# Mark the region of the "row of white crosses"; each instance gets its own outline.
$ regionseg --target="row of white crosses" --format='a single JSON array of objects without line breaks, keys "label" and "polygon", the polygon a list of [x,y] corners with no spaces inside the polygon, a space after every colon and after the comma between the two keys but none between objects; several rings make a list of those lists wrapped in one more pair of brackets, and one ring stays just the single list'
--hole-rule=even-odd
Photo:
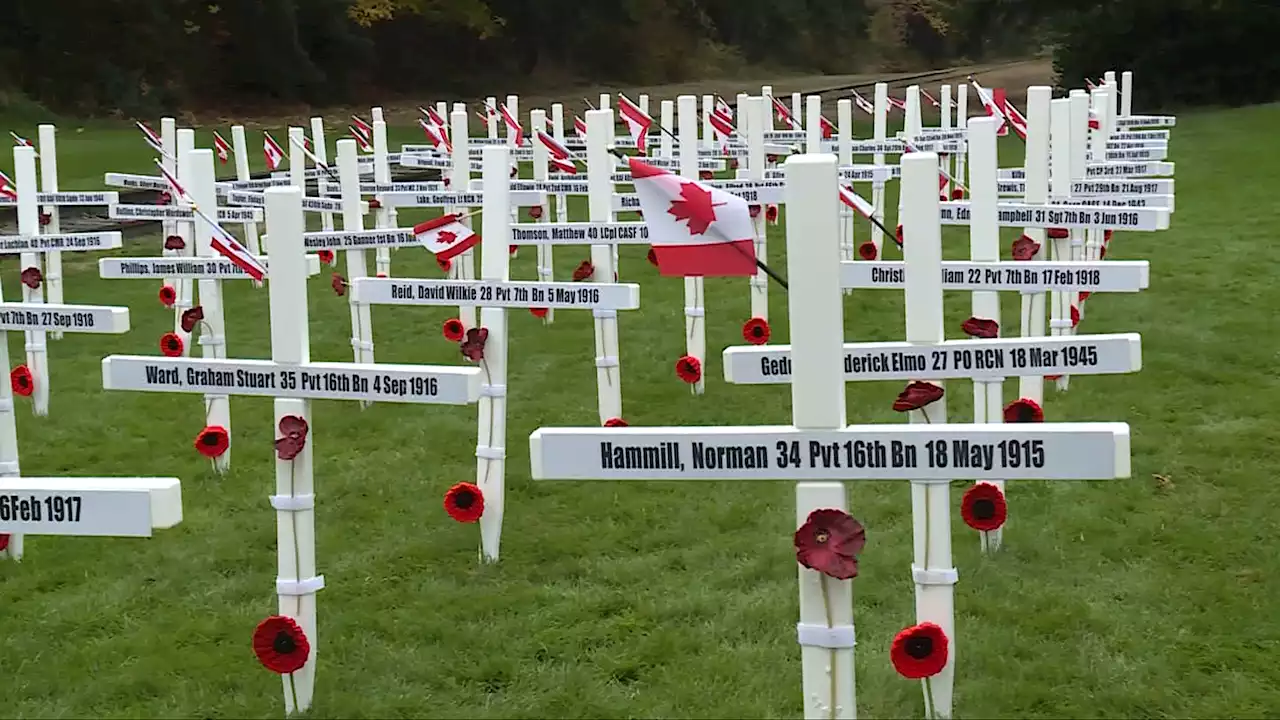
[{"label": "row of white crosses", "polygon": [[[34,364],[43,361],[44,336],[54,331],[118,335],[129,331],[129,308],[43,302],[39,289],[24,285],[22,302],[0,302],[0,366],[9,367],[8,332],[22,330],[27,336],[28,363],[45,368],[43,376],[33,372],[31,376],[0,384],[0,558],[20,560],[24,552],[23,534],[48,535],[149,537],[154,529],[170,528],[182,520],[180,482],[175,478],[22,477],[20,470],[13,388],[33,385],[38,397],[47,402],[47,366]],[[17,189],[18,235],[0,236],[0,254],[20,254],[22,268],[39,268],[39,255],[60,251],[87,251],[121,247],[120,232],[78,233],[39,232],[39,203],[64,204],[56,191],[36,193],[36,150],[28,145],[13,149]],[[40,145],[46,167],[45,181],[56,185],[56,176],[48,166],[55,151],[51,126]]]},{"label": "row of white crosses", "polygon": [[[955,643],[952,589],[957,574],[951,566],[949,483],[956,474],[978,479],[1111,479],[1129,476],[1128,426],[1121,423],[1075,423],[1006,426],[945,424],[945,401],[930,404],[906,427],[878,425],[847,426],[843,385],[847,378],[842,316],[837,163],[834,157],[805,155],[786,161],[788,276],[807,279],[789,289],[789,314],[794,336],[787,351],[791,377],[793,426],[700,427],[540,428],[529,437],[532,475],[535,480],[789,480],[797,482],[797,522],[801,524],[813,509],[846,507],[844,480],[911,480],[914,516],[928,519],[916,524],[913,576],[917,584],[917,620],[937,623]],[[802,648],[804,715],[808,718],[855,718],[854,641],[851,581],[832,579],[800,567],[801,617],[796,631]],[[904,235],[908,348],[924,346],[917,356],[926,358],[943,343],[941,238],[937,180],[938,157],[931,153],[914,153],[903,159],[903,192],[907,194]],[[927,710],[938,718],[951,716],[954,652],[926,695]],[[965,342],[974,353],[1003,346],[1004,340]],[[743,348],[744,352],[775,353],[780,348]],[[964,458],[968,467],[959,473],[951,458]]]}]

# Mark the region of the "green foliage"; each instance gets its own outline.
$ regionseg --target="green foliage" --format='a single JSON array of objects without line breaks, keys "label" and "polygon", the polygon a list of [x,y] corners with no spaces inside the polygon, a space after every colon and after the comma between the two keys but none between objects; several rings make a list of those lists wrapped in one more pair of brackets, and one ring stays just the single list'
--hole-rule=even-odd
[{"label": "green foliage", "polygon": [[1087,77],[1096,79],[1109,69],[1124,69],[1134,71],[1137,104],[1145,109],[1186,105],[1240,105],[1280,99],[1280,57],[1271,45],[1280,35],[1280,4],[1250,0],[1110,0],[1063,13],[1055,23],[1058,33],[1055,66],[1062,87],[1077,87]]}]

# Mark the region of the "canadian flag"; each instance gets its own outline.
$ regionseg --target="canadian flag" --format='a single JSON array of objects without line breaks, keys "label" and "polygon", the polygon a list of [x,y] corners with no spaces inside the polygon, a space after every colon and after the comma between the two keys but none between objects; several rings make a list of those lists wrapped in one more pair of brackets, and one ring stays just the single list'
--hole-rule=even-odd
[{"label": "canadian flag", "polygon": [[652,119],[624,95],[618,94],[618,108],[620,117],[626,125],[631,136],[635,142],[637,150],[642,154],[647,154],[647,138],[648,132],[653,123]]},{"label": "canadian flag", "polygon": [[730,120],[732,120],[734,116],[733,108],[722,98],[717,95],[715,105],[714,112],[719,114]]},{"label": "canadian flag", "polygon": [[223,137],[216,131],[213,131],[215,151],[221,163],[226,164],[229,160],[231,152],[231,147]]},{"label": "canadian flag", "polygon": [[214,234],[211,240],[211,248],[226,258],[256,281],[262,281],[267,275],[267,269],[237,240],[224,229],[213,223]]},{"label": "canadian flag", "polygon": [[419,119],[419,123],[429,141],[437,151],[442,151],[446,153],[452,153],[452,148],[451,143],[441,129],[424,120]]},{"label": "canadian flag", "polygon": [[1085,80],[1086,88],[1091,91],[1097,88],[1097,86],[1090,78],[1086,77]]},{"label": "canadian flag", "polygon": [[359,149],[364,152],[372,152],[373,148],[367,136],[356,126],[349,126],[349,131],[352,136],[357,142]]},{"label": "canadian flag", "polygon": [[905,112],[906,106],[905,100],[900,100],[895,98],[891,95],[887,95],[887,100],[890,107]]},{"label": "canadian flag", "polygon": [[11,179],[1,171],[0,173],[0,195],[15,200],[17,199],[17,190],[15,185]]},{"label": "canadian flag", "polygon": [[424,111],[427,116],[429,125],[432,125],[441,138],[447,141],[449,135],[447,123],[433,108],[427,108]]},{"label": "canadian flag", "polygon": [[820,116],[820,125],[823,139],[829,139],[835,136],[836,132],[836,127],[828,119],[823,116]]},{"label": "canadian flag", "polygon": [[1091,108],[1089,112],[1088,127],[1092,130],[1101,130],[1100,120],[1096,112]]},{"label": "canadian flag", "polygon": [[999,98],[990,90],[983,87],[975,80],[970,80],[971,84],[974,88],[979,100],[984,107],[988,116],[996,118],[999,122],[997,135],[1007,135],[1007,127],[1008,121],[1003,112],[1003,90],[997,90]]},{"label": "canadian flag", "polygon": [[8,134],[10,134],[14,141],[16,146],[31,147],[35,147],[30,141],[23,137],[18,135],[12,131]]},{"label": "canadian flag", "polygon": [[722,141],[727,140],[734,136],[736,131],[733,125],[731,117],[725,115],[717,111],[711,113],[709,117],[709,123],[717,137]]},{"label": "canadian flag", "polygon": [[462,216],[455,214],[445,214],[440,217],[415,225],[413,231],[419,242],[437,257],[437,260],[447,260],[473,247],[480,242],[481,237],[461,222]]},{"label": "canadian flag", "polygon": [[868,114],[874,116],[874,104],[867,100],[857,92],[853,90],[853,98],[856,105],[862,110]]},{"label": "canadian flag", "polygon": [[1021,139],[1025,141],[1027,132],[1027,120],[1012,103],[1005,99],[1002,108],[1010,126]]},{"label": "canadian flag", "polygon": [[147,125],[139,121],[135,121],[136,125],[143,134],[145,141],[158,153],[165,155],[161,137]]},{"label": "canadian flag", "polygon": [[587,124],[579,117],[575,115],[574,122],[574,129],[577,136],[581,139],[585,140],[587,135]]},{"label": "canadian flag", "polygon": [[803,129],[801,125],[792,115],[785,105],[775,97],[771,97],[777,120],[780,122],[786,123],[791,130],[799,130]]},{"label": "canadian flag", "polygon": [[367,144],[372,144],[373,130],[372,125],[356,115],[352,115],[351,118],[358,133],[363,136]]},{"label": "canadian flag", "polygon": [[849,186],[841,186],[839,188],[840,201],[867,219],[871,219],[874,214],[874,206]]},{"label": "canadian flag", "polygon": [[535,132],[535,139],[549,151],[548,162],[561,171],[570,174],[577,174],[577,169],[572,159],[572,154],[562,144],[549,134],[539,130]]},{"label": "canadian flag", "polygon": [[264,132],[264,144],[263,148],[265,160],[269,170],[274,171],[278,169],[284,161],[286,156],[283,150],[269,134]]},{"label": "canadian flag", "polygon": [[754,276],[757,270],[754,242],[755,236],[748,203],[740,197],[695,181],[685,179],[633,157],[628,162],[660,274],[669,277],[712,276]]},{"label": "canadian flag", "polygon": [[503,104],[500,108],[500,114],[504,123],[508,130],[508,136],[514,134],[515,140],[515,145],[518,147],[524,145],[524,139],[523,128],[507,107]]}]

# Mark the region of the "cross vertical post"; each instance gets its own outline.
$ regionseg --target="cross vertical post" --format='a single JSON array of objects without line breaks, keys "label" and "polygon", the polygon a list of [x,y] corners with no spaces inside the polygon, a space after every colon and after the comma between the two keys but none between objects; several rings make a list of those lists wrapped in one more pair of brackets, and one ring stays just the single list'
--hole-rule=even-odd
[{"label": "cross vertical post", "polygon": [[[454,192],[463,193],[469,190],[471,175],[467,113],[455,110],[450,116],[453,166],[449,176],[450,186]],[[471,280],[475,278],[475,262],[473,249],[469,249],[452,259],[449,278],[463,280]],[[459,318],[465,330],[476,327],[477,320],[475,307],[464,306],[459,309]],[[490,139],[497,139],[496,115],[491,114],[489,118],[490,127],[489,134]],[[466,207],[445,207],[444,213],[466,213]],[[472,227],[472,220],[468,217],[462,221],[468,228]],[[496,111],[496,99],[490,98],[491,107]]]},{"label": "cross vertical post", "polygon": [[[1050,199],[1055,202],[1070,202],[1072,178],[1070,172],[1072,131],[1071,126],[1071,101],[1068,97],[1050,100]],[[1049,331],[1051,336],[1067,335],[1071,324],[1069,312],[1071,305],[1066,291],[1053,291],[1051,295]],[[1056,261],[1065,261],[1070,259],[1071,236],[1081,233],[1081,229],[1071,229],[1067,238],[1051,238],[1050,257]],[[1064,376],[1057,381],[1058,390],[1063,389]]]},{"label": "cross vertical post", "polygon": [[[554,279],[553,246],[540,244],[536,248],[537,280],[544,282],[550,282]],[[548,149],[540,142],[532,141],[533,155],[532,167],[534,182],[545,182],[548,178]],[[547,132],[547,122],[545,110],[535,109],[530,114],[530,133]],[[551,223],[549,203],[545,200],[538,207],[540,211],[536,223]],[[551,325],[554,321],[554,308],[548,308],[542,323]],[[556,201],[557,206],[566,204],[565,195],[558,195]],[[509,188],[510,182],[505,182],[502,186]],[[482,264],[484,252],[482,248]]]},{"label": "cross vertical post", "polygon": [[[808,95],[805,101],[806,105],[804,110],[806,142],[805,153],[810,154],[820,154],[823,150],[823,136],[821,119],[822,115],[821,96],[815,95]],[[797,118],[802,117],[797,111]]]},{"label": "cross vertical post", "polygon": [[[1046,86],[1031,86],[1027,92],[1027,126],[1025,144],[1025,202],[1030,205],[1047,203],[1049,184],[1050,108],[1052,89]],[[1045,333],[1045,292],[1022,294],[1020,333],[1022,337],[1043,337]],[[1043,406],[1043,376],[1036,375],[1019,377],[1019,396],[1033,401]],[[1031,260],[1040,262],[1046,259],[1045,247],[1046,234],[1043,228],[1026,227],[1023,233],[1041,246]]]},{"label": "cross vertical post", "polygon": [[[391,183],[392,179],[388,159],[387,127],[382,115],[382,108],[374,108],[372,116],[374,159],[374,183]],[[394,207],[383,206],[374,211],[375,228],[380,229],[395,228],[397,223],[396,211]],[[391,270],[391,247],[382,247],[375,250],[375,266],[377,274],[390,276]]]},{"label": "cross vertical post", "polygon": [[[178,152],[176,134],[176,122],[174,118],[165,117],[161,119],[161,144],[164,151],[161,158],[161,165],[165,171],[177,177],[177,156]],[[174,221],[162,221],[163,244],[170,236],[178,235],[180,224]],[[181,299],[181,287],[178,280],[173,278],[164,278],[164,285],[173,287],[178,291],[177,298]],[[164,254],[181,255],[185,253],[179,250],[171,251],[165,249]],[[186,338],[179,334],[184,339],[184,352],[187,345]],[[175,333],[178,327],[175,319]]]},{"label": "cross vertical post", "polygon": [[[876,258],[883,257],[884,232],[881,228],[885,217],[885,201],[886,179],[876,177],[873,181],[872,203],[874,207],[874,217],[878,222],[871,225],[871,237],[876,250]],[[888,87],[886,83],[876,83],[874,87],[873,115],[873,140],[883,143],[887,138]],[[879,166],[885,164],[885,154],[876,152],[873,156],[873,164]]]},{"label": "cross vertical post", "polygon": [[[612,220],[612,198],[613,186],[610,176],[614,164],[606,148],[612,141],[614,129],[613,113],[610,109],[587,111],[585,121],[587,125],[588,219],[592,222],[608,222]],[[623,418],[618,328],[616,310],[593,310],[594,324],[599,419],[602,424],[612,418]],[[613,282],[613,254],[611,245],[592,245],[590,253],[595,282]]]},{"label": "cross vertical post", "polygon": [[[852,99],[844,98],[837,101],[837,151],[839,166],[843,168],[853,164],[852,144],[853,104]],[[844,262],[854,260],[855,237],[856,231],[853,210],[841,202],[839,212],[841,220],[841,257]],[[845,295],[851,294],[851,290],[845,290]]]},{"label": "cross vertical post", "polygon": [[[671,100],[664,100],[660,102],[660,122],[662,127],[670,129],[675,127],[675,102]],[[661,157],[666,158],[674,157],[674,145],[672,137],[670,133],[660,133],[659,146]]]},{"label": "cross vertical post", "polygon": [[[1087,92],[1078,89],[1070,91],[1069,96],[1071,106],[1070,174],[1073,188],[1075,183],[1087,181],[1087,174],[1089,127],[1089,101]],[[1087,245],[1091,236],[1096,244],[1100,242],[1104,230],[1097,228],[1071,229],[1071,260],[1078,262],[1087,260]],[[1078,291],[1069,293],[1071,307],[1076,308],[1078,313],[1082,315],[1084,309],[1080,300],[1081,296]],[[1059,385],[1060,389],[1065,391],[1068,387],[1069,376],[1064,375]],[[1076,334],[1076,329],[1071,327],[1068,334]]]},{"label": "cross vertical post", "polygon": [[1130,117],[1132,114],[1132,87],[1133,73],[1130,71],[1125,71],[1121,73],[1119,106],[1119,117]]},{"label": "cross vertical post", "polygon": [[[234,158],[236,167],[236,174],[238,181],[245,182],[251,180],[248,152],[244,126],[240,125],[235,125],[231,127]],[[256,256],[262,255],[257,223],[253,221],[244,223],[245,244],[250,253]]]},{"label": "cross vertical post", "polygon": [[[704,277],[684,277],[684,305],[686,354],[697,359],[703,369],[699,379],[691,385],[692,392],[698,396],[705,391],[706,359],[705,311],[705,288]],[[677,100],[680,170],[679,175],[692,180],[700,178],[698,169],[696,97],[682,94]]]},{"label": "cross vertical post", "polygon": [[[34,236],[40,234],[35,149],[29,146],[14,147],[15,180],[18,193],[18,234]],[[49,411],[49,378],[47,344],[47,333],[43,330],[29,330],[24,332],[26,356],[26,362],[34,379],[33,411],[36,416],[47,416]],[[22,287],[22,302],[30,304],[44,304],[43,283],[39,282],[34,289],[25,283]],[[24,272],[29,268],[41,272],[40,254],[34,250],[20,253],[20,270]]]},{"label": "cross vertical post", "polygon": [[[940,88],[939,102],[940,106],[940,128],[947,131],[953,127],[951,109],[952,111],[951,85],[944,83]],[[948,175],[952,175],[952,155],[942,154],[939,159],[943,169]],[[949,200],[953,191],[949,179],[940,192]],[[964,153],[958,153],[958,157]]]},{"label": "cross vertical post", "polygon": [[[1111,136],[1110,128],[1113,120],[1109,113],[1109,102],[1107,98],[1109,88],[1104,87],[1095,90],[1091,95],[1090,102],[1099,122],[1099,128],[1090,133],[1089,148],[1093,155],[1093,162],[1101,162],[1105,160],[1106,145]],[[1105,232],[1095,231],[1091,238],[1086,238],[1086,259],[1095,261],[1101,259],[1101,252],[1104,246]]]},{"label": "cross vertical post", "polygon": [[[41,189],[43,193],[58,193],[58,176],[55,125],[41,123],[38,127],[38,137]],[[64,294],[62,260],[61,252],[56,251],[47,252],[45,280],[48,290],[48,303],[53,304],[64,304]],[[58,205],[48,205],[43,210],[50,216],[46,231],[51,234],[60,234],[60,219]],[[63,331],[54,329],[48,337],[53,340],[63,339]]]},{"label": "cross vertical post", "polygon": [[[313,153],[319,170],[319,164],[329,165],[323,117],[312,117],[310,121],[313,144]],[[333,213],[325,210],[321,215],[321,229],[325,231],[331,231],[335,229]],[[329,195],[321,188],[332,187],[332,180],[322,173],[317,177],[317,194],[322,197]]]},{"label": "cross vertical post", "polygon": [[[562,144],[566,142],[563,104],[554,102],[551,106],[551,131],[553,138]],[[561,223],[568,222],[568,212],[567,195],[560,193],[555,193],[556,222]],[[547,257],[549,266],[552,257],[549,253]],[[550,313],[547,320],[550,322]]]},{"label": "cross vertical post", "polygon": [[[200,304],[204,317],[199,326],[201,330],[199,338],[203,358],[226,359],[226,332],[220,280],[216,278],[202,278],[197,281]],[[179,165],[187,171],[184,176],[188,191],[197,205],[202,208],[216,208],[216,196],[213,151],[202,149],[187,152],[179,156]],[[229,396],[222,394],[208,394],[204,396],[206,426],[221,426],[231,435],[231,422]],[[194,219],[194,232],[198,257],[213,259],[217,255],[211,246],[215,229],[198,213]],[[229,470],[230,452],[229,448],[213,460],[214,469],[221,474]],[[193,132],[183,129],[180,133]]]},{"label": "cross vertical post", "polygon": [[[493,96],[486,97],[486,125],[487,137],[491,139],[496,139],[499,137],[498,132],[498,121],[497,98]],[[455,134],[451,134],[451,139],[455,144],[455,148],[459,136]]]},{"label": "cross vertical post", "polygon": [[[701,147],[712,150],[716,147],[715,133],[711,124],[711,116],[715,109],[715,96],[708,94],[703,94],[701,103],[702,133]],[[669,126],[661,126],[669,131]],[[647,114],[647,108],[645,110]]]},{"label": "cross vertical post", "polygon": [[[956,86],[956,117],[955,128],[963,130],[967,128],[968,118],[968,84],[961,83]],[[954,177],[961,182],[966,182],[966,153],[958,153],[956,156]]]},{"label": "cross vertical post", "polygon": [[[485,511],[480,520],[482,561],[497,562],[499,554],[505,495],[505,456],[507,401],[507,360],[508,352],[507,309],[503,307],[481,307],[479,326],[488,330],[481,367],[485,374],[478,406],[477,483],[485,500]],[[502,282],[509,280],[509,253],[504,238],[509,235],[510,201],[510,148],[503,146],[486,146],[482,154],[484,186],[482,236],[494,239],[481,244],[481,279]]]},{"label": "cross vertical post", "polygon": [[[194,306],[196,284],[189,278],[178,276],[172,280],[175,284],[176,298],[173,306],[174,312],[174,332],[181,340],[183,356],[189,356],[191,351],[191,333],[183,329],[181,320],[184,313]],[[183,167],[183,160],[194,148],[194,131],[187,128],[175,130],[174,168],[171,172],[185,185],[189,184],[190,178],[183,173],[190,170]],[[174,223],[175,235],[182,239],[182,248],[174,251],[174,257],[189,258],[196,255],[196,241],[193,222],[189,219]]]},{"label": "cross vertical post", "polygon": [[[337,142],[338,167],[341,189],[343,224],[344,231],[359,231],[364,229],[360,197],[358,161],[355,140]],[[374,346],[372,338],[371,311],[369,306],[361,302],[352,294],[349,298],[352,331],[351,338],[354,362],[361,364],[372,364],[374,360]],[[367,276],[366,254],[364,249],[351,249],[346,252],[348,276],[348,282],[354,282],[359,278]],[[361,399],[361,407],[367,408],[371,405],[371,401]]]},{"label": "cross vertical post", "polygon": [[[766,156],[764,149],[765,116],[772,111],[764,106],[764,97],[743,97],[738,106],[739,132],[746,126],[747,151],[747,178],[753,180],[764,180],[766,175]],[[756,273],[749,278],[751,315],[769,321],[769,277],[758,267]],[[754,236],[754,248],[757,260],[764,264],[768,262],[767,224],[762,206],[752,221]]]},{"label": "cross vertical post", "polygon": [[765,133],[774,131],[774,122],[775,112],[773,106],[773,87],[770,85],[763,85],[761,89],[761,94],[765,110],[762,129]]}]

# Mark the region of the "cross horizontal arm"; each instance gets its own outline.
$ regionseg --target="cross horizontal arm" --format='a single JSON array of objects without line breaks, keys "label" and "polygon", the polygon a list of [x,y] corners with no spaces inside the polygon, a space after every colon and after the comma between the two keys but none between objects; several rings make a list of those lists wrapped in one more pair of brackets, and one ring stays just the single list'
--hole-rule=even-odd
[{"label": "cross horizontal arm", "polygon": [[33,478],[0,478],[0,533],[19,533],[37,535],[151,537],[153,529],[170,528],[182,522],[181,483],[177,478]]},{"label": "cross horizontal arm", "polygon": [[128,332],[130,328],[128,308],[122,307],[84,305],[13,303],[0,302],[0,330],[54,331],[105,334],[119,334]]},{"label": "cross horizontal arm", "polygon": [[486,280],[470,281],[426,279],[380,278],[365,277],[353,280],[353,299],[358,302],[389,305],[466,306],[521,308],[596,309],[629,310],[638,308],[640,287],[636,284],[614,284]]},{"label": "cross horizontal arm", "polygon": [[[219,256],[203,257],[127,257],[103,258],[99,260],[99,277],[107,279],[139,279],[170,278],[199,279],[252,279],[242,268]],[[318,256],[310,254],[307,258],[307,271],[309,276],[320,274],[320,262]],[[269,267],[269,257],[259,255],[256,260],[265,267]]]},{"label": "cross horizontal arm", "polygon": [[[943,261],[942,266],[942,285],[944,290],[1043,292],[1047,291],[1136,292],[1146,289],[1149,283],[1149,261],[1108,261],[1104,262],[1040,261],[981,262],[977,261]],[[847,289],[903,289],[905,285],[905,263],[901,261],[846,261],[841,263],[841,286]]]}]

